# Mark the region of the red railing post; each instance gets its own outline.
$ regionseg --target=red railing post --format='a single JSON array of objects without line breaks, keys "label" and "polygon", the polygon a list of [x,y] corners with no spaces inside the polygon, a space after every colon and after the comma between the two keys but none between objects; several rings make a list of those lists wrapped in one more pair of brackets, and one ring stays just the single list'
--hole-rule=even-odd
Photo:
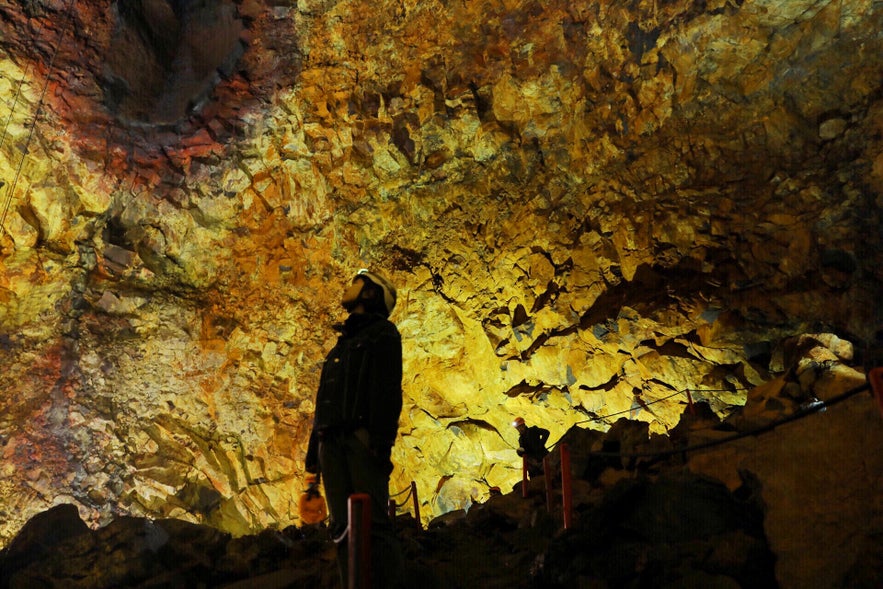
[{"label": "red railing post", "polygon": [[882,417],[883,415],[883,367],[875,367],[869,371],[868,378],[879,407]]},{"label": "red railing post", "polygon": [[348,589],[369,589],[371,580],[370,538],[371,524],[371,499],[368,494],[360,493],[350,495],[348,501],[348,519],[349,531],[347,540],[348,544]]},{"label": "red railing post", "polygon": [[687,389],[686,392],[688,404],[688,409],[691,415],[695,415],[695,409],[690,391],[691,390]]},{"label": "red railing post", "polygon": [[523,499],[528,497],[528,474],[527,457],[522,455],[522,495]]},{"label": "red railing post", "polygon": [[397,504],[394,499],[390,498],[388,501],[388,515],[393,531],[396,527]]},{"label": "red railing post", "polygon": [[544,481],[546,494],[547,510],[551,513],[553,505],[553,501],[552,475],[549,461],[550,455],[547,454],[543,459]]},{"label": "red railing post", "polygon": [[571,474],[571,459],[569,447],[567,443],[562,443],[560,446],[560,454],[562,485],[562,504],[564,528],[569,529],[572,525],[572,497]]},{"label": "red railing post", "polygon": [[422,527],[417,488],[415,481],[411,481],[411,491],[413,506],[415,520],[418,531],[422,531]]}]

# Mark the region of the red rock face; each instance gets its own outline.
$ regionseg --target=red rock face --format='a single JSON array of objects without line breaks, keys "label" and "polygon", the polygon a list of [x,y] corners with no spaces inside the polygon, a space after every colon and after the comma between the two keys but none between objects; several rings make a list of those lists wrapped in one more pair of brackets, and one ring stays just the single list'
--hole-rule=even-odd
[{"label": "red rock face", "polygon": [[193,159],[215,161],[224,154],[227,145],[243,134],[247,119],[260,109],[278,86],[290,85],[297,76],[299,59],[295,35],[252,4],[232,1],[211,2],[148,0],[133,2],[101,0],[94,2],[23,3],[0,8],[6,27],[5,45],[28,64],[38,84],[46,84],[45,106],[73,137],[72,145],[83,157],[104,160],[109,174],[131,177],[137,183],[173,182],[189,170]]}]

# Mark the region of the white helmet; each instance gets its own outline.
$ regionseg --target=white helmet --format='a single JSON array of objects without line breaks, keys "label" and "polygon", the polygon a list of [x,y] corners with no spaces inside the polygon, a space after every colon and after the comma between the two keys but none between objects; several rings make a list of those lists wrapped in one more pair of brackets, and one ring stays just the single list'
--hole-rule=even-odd
[{"label": "white helmet", "polygon": [[381,289],[383,293],[383,301],[388,316],[395,306],[397,299],[396,289],[390,281],[383,276],[367,269],[360,269],[354,278],[361,278],[366,279]]}]

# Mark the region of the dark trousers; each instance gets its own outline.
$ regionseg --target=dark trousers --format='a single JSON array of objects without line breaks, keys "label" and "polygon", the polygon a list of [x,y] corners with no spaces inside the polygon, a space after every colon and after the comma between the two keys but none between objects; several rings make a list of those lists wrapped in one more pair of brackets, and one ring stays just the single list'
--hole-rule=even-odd
[{"label": "dark trousers", "polygon": [[528,474],[531,479],[540,476],[544,475],[544,470],[543,459],[537,459],[533,457],[527,456],[525,459]]},{"label": "dark trousers", "polygon": [[401,551],[388,516],[389,480],[386,468],[353,433],[338,433],[323,437],[319,447],[320,468],[331,520],[330,531],[338,546],[338,566],[343,587],[347,587],[348,563],[347,545],[348,537],[344,535],[348,521],[348,498],[353,493],[367,493],[371,499],[371,549],[372,586],[385,589],[397,587],[402,565]]}]

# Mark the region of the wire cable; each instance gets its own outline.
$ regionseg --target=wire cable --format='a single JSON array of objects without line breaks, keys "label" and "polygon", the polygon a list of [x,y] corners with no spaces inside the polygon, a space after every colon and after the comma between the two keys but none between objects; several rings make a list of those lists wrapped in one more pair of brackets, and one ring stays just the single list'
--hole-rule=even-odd
[{"label": "wire cable", "polygon": [[[667,400],[682,394],[686,394],[690,400],[689,392],[703,393],[708,392],[733,392],[749,390],[747,387],[732,389],[686,389],[672,393],[672,394],[655,400],[643,403],[642,408]],[[609,418],[633,412],[638,408],[631,408],[625,410],[602,416],[597,416],[584,420],[576,422],[572,425],[576,426],[585,423],[594,422],[606,422]],[[559,438],[557,441],[546,448],[551,451],[561,442],[562,438]]]},{"label": "wire cable", "polygon": [[[413,492],[413,488],[409,486],[409,487],[398,493],[394,495],[390,496],[390,498],[396,506],[397,510],[399,508],[405,507],[412,496]],[[391,498],[401,495],[406,492],[407,490],[407,496],[403,499],[401,503],[398,502]]]},{"label": "wire cable", "polygon": [[393,494],[390,495],[390,498],[396,497],[401,495],[412,490],[412,488],[409,484],[409,486],[405,488],[397,493]]},{"label": "wire cable", "polygon": [[10,110],[8,114],[3,128],[2,135],[0,135],[0,149],[2,149],[3,144],[5,141],[10,123],[17,106],[21,91],[30,68],[30,63],[25,68],[25,69],[18,83],[15,95],[14,96]]},{"label": "wire cable", "polygon": [[827,401],[819,401],[804,409],[800,409],[794,413],[785,417],[749,431],[737,433],[727,437],[681,448],[652,452],[634,452],[630,453],[594,451],[587,453],[591,456],[630,458],[660,458],[709,448],[769,432],[780,426],[823,411],[827,408],[838,404],[862,392],[866,391],[869,387],[869,383],[865,383],[836,396]]},{"label": "wire cable", "polygon": [[[74,0],[69,0],[66,10],[67,17],[63,25],[59,30],[58,37],[47,67],[46,80],[43,86],[25,144],[21,159],[18,166],[12,183],[7,190],[6,198],[0,218],[0,231],[4,227],[10,205],[14,197],[15,189],[19,180],[24,163],[29,151],[29,147],[33,137],[39,115],[42,109],[43,103],[48,89],[55,60],[60,48],[62,40],[72,20]],[[10,112],[10,118],[13,112]]]},{"label": "wire cable", "polygon": [[[747,387],[732,389],[686,389],[672,393],[671,395],[643,403],[642,407],[652,405],[672,398],[681,394],[687,394],[691,392],[697,393],[714,392],[734,392],[748,390]],[[605,421],[611,417],[629,413],[637,409],[636,407],[602,416],[597,416],[574,423],[574,425],[596,421]]]}]

